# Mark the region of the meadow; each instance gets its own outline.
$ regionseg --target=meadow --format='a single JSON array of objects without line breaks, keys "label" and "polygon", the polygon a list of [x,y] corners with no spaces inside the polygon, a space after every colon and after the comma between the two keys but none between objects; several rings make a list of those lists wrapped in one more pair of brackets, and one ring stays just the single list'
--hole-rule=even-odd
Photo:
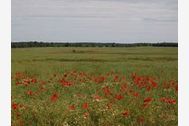
[{"label": "meadow", "polygon": [[11,101],[12,105],[11,116],[11,120],[12,126],[178,126],[178,48],[174,47],[134,47],[122,48],[116,47],[112,48],[110,47],[47,47],[45,48],[12,48],[11,70]]}]

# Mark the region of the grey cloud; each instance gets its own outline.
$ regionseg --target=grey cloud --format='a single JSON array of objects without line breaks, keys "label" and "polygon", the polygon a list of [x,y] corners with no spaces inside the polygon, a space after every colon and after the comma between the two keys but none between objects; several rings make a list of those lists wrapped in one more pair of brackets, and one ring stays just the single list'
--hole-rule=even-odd
[{"label": "grey cloud", "polygon": [[170,22],[168,23],[173,22],[177,22],[179,20],[173,19],[169,18],[171,19],[163,19],[149,18],[145,18],[142,20],[146,21],[155,22]]},{"label": "grey cloud", "polygon": [[[143,41],[147,40],[152,41],[159,41],[161,40],[166,41],[177,40],[177,23],[178,17],[177,0],[28,0],[12,0],[12,40],[25,40],[36,39],[45,40],[61,40],[70,41],[68,40],[83,41],[88,40],[95,41],[93,40],[103,41],[107,40],[111,41],[115,40],[126,41]],[[148,31],[153,30],[152,33]],[[38,34],[41,34],[40,38]],[[136,35],[138,37],[136,40]]]}]

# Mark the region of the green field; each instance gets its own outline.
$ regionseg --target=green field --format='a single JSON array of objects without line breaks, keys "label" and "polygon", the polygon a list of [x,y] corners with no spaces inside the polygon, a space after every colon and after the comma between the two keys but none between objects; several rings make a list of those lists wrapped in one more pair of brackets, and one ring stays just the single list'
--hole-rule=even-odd
[{"label": "green field", "polygon": [[121,48],[97,47],[74,47],[54,47],[50,48],[18,48],[12,49],[12,73],[11,71],[12,79],[12,125],[15,126],[76,126],[158,126],[176,126],[178,122],[178,104],[177,100],[178,94],[177,90],[178,74],[178,48],[142,47]]}]

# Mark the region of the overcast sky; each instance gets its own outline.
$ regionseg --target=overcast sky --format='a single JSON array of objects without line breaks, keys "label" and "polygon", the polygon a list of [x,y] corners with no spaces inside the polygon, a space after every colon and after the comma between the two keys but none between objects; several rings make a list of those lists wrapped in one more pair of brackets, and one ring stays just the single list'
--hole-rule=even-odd
[{"label": "overcast sky", "polygon": [[12,41],[69,41],[76,42],[80,41],[105,42],[152,42],[173,41],[177,41],[178,36],[177,35],[178,30],[177,27],[178,20],[177,11],[177,0],[12,0]]}]

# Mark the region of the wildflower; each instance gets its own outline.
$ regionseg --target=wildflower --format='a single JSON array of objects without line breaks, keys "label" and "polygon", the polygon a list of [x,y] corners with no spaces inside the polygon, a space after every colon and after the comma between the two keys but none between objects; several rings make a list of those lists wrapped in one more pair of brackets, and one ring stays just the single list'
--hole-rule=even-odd
[{"label": "wildflower", "polygon": [[96,102],[100,101],[101,97],[98,95],[94,95],[93,97],[95,101],[98,101]]},{"label": "wildflower", "polygon": [[122,100],[124,97],[120,94],[118,94],[114,97],[118,100]]},{"label": "wildflower", "polygon": [[17,86],[21,84],[20,82],[16,82],[16,84]]},{"label": "wildflower", "polygon": [[86,112],[83,114],[83,118],[86,119],[88,118],[89,114],[90,113]]},{"label": "wildflower", "polygon": [[116,75],[114,78],[114,82],[118,82],[119,80],[119,76]]},{"label": "wildflower", "polygon": [[165,97],[159,99],[161,100],[159,101],[164,102],[170,104],[176,104],[177,103],[175,99],[167,98],[163,98]]},{"label": "wildflower", "polygon": [[120,88],[120,91],[123,93],[125,93],[127,89],[127,84],[122,84]]},{"label": "wildflower", "polygon": [[154,99],[150,97],[148,97],[144,99],[144,103],[148,103],[152,101]]},{"label": "wildflower", "polygon": [[33,92],[30,90],[25,93],[30,96],[33,95]]},{"label": "wildflower", "polygon": [[17,110],[19,108],[19,104],[17,103],[13,103],[12,105],[12,109],[15,110]]},{"label": "wildflower", "polygon": [[31,82],[33,83],[37,83],[37,79],[32,79]]},{"label": "wildflower", "polygon": [[157,88],[158,85],[157,84],[154,80],[150,79],[149,82],[149,84],[150,82],[153,88]]},{"label": "wildflower", "polygon": [[103,91],[106,96],[111,94],[110,88],[107,86],[103,88]]},{"label": "wildflower", "polygon": [[97,77],[93,80],[97,83],[103,83],[105,81],[105,77],[103,76],[98,76],[100,77]]},{"label": "wildflower", "polygon": [[144,102],[143,106],[144,108],[148,106],[149,106],[149,105],[153,99],[154,98],[148,97],[144,99]]},{"label": "wildflower", "polygon": [[72,85],[72,83],[68,81],[64,80],[66,79],[61,79],[63,80],[60,80],[60,82],[62,85],[63,86],[68,87]]},{"label": "wildflower", "polygon": [[58,98],[58,94],[56,93],[55,93],[50,97],[52,98],[50,98],[52,102],[56,102]]},{"label": "wildflower", "polygon": [[88,103],[87,104],[86,102],[82,104],[82,108],[84,109],[88,109],[89,106]]},{"label": "wildflower", "polygon": [[148,85],[146,88],[147,91],[150,91],[151,89],[150,85],[149,87]]},{"label": "wildflower", "polygon": [[30,83],[30,79],[24,79],[23,82],[24,85],[29,85]]},{"label": "wildflower", "polygon": [[138,97],[139,95],[139,93],[138,92],[134,92],[133,95],[133,96]]},{"label": "wildflower", "polygon": [[125,117],[128,117],[129,116],[129,112],[130,111],[126,110],[121,114]]},{"label": "wildflower", "polygon": [[75,110],[75,105],[71,105],[67,108],[69,108],[69,110]]}]

